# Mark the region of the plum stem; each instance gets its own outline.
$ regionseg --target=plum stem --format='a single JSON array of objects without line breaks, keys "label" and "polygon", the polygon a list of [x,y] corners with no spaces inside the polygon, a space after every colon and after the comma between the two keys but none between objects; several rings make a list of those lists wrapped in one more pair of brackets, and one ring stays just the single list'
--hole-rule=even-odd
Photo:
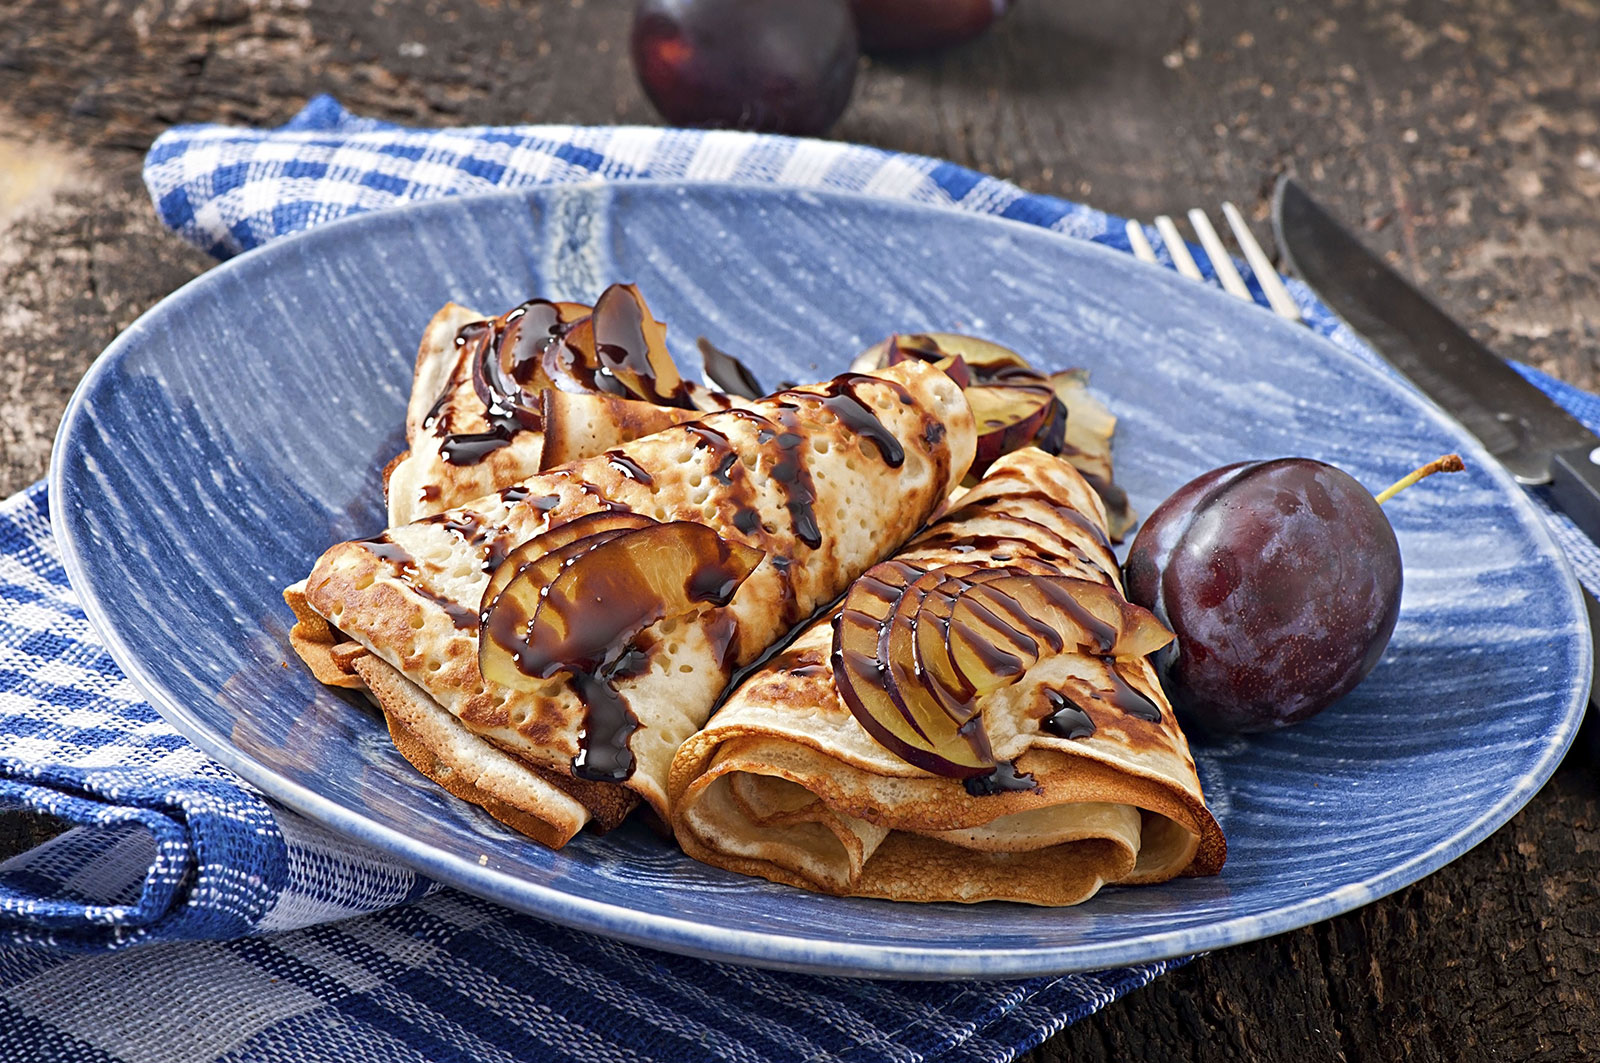
[{"label": "plum stem", "polygon": [[1464,471],[1465,467],[1461,457],[1457,454],[1452,453],[1441,457],[1418,468],[1375,496],[1377,502],[1381,505],[1406,488],[1435,473]]}]

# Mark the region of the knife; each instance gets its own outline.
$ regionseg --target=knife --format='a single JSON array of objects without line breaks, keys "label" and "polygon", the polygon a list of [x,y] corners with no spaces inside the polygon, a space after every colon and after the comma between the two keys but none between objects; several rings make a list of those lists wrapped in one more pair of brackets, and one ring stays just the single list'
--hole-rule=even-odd
[{"label": "knife", "polygon": [[1600,540],[1600,438],[1523,378],[1357,240],[1292,179],[1280,178],[1273,200],[1273,226],[1286,263],[1401,373],[1469,430],[1523,485],[1550,485],[1554,505],[1568,515],[1591,539]]},{"label": "knife", "polygon": [[[1273,196],[1272,219],[1278,246],[1287,266],[1402,374],[1479,439],[1521,484],[1548,485],[1551,504],[1566,514],[1590,539],[1600,542],[1600,438],[1527,381],[1361,243],[1292,179],[1282,176]],[[1583,592],[1594,635],[1600,640],[1600,605],[1585,588]]]}]

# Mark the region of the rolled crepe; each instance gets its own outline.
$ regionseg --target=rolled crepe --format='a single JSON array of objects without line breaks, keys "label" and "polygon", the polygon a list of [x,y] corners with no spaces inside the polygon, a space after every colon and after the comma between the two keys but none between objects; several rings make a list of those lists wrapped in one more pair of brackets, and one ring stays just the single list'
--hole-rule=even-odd
[{"label": "rolled crepe", "polygon": [[474,386],[472,362],[508,316],[495,319],[450,302],[429,321],[419,345],[406,421],[407,451],[396,457],[384,472],[390,525],[396,526],[454,509],[542,470],[605,451],[620,444],[702,416],[699,411],[669,407],[608,394],[569,392],[548,388],[540,391],[538,408],[496,416]]},{"label": "rolled crepe", "polygon": [[[328,550],[290,602],[299,606],[298,642],[334,646],[340,631],[360,646],[322,664],[358,674],[383,707],[400,750],[425,774],[546,844],[562,845],[592,816],[614,823],[637,794],[666,819],[666,774],[677,746],[702,725],[732,675],[916,531],[960,480],[973,458],[976,430],[961,390],[942,373],[917,362],[789,391],[624,444],[608,453],[541,473],[463,507]],[[624,737],[634,770],[621,784],[578,777],[573,762],[597,735],[569,676],[558,675],[531,690],[486,683],[478,665],[479,606],[491,573],[510,549],[557,525],[601,510],[627,510],[661,521],[699,522],[766,555],[725,606],[663,621],[641,632],[634,644],[647,658],[614,682],[638,728]]]},{"label": "rolled crepe", "polygon": [[[707,864],[827,893],[903,900],[972,902],[999,899],[1046,905],[1078,904],[1107,883],[1147,883],[1219,871],[1226,853],[1222,834],[1205,805],[1192,757],[1151,667],[1143,657],[1110,659],[1067,653],[1045,659],[979,703],[996,758],[1035,780],[1034,788],[974,796],[960,779],[937,776],[907,763],[871,737],[840,698],[831,661],[832,615],[817,621],[732,693],[710,723],[681,746],[670,772],[673,829],[684,851]],[[954,508],[896,554],[896,561],[928,570],[955,564],[1001,565],[1120,586],[1099,497],[1067,463],[1031,448],[1002,458]],[[1054,715],[1058,734],[1041,726]]]}]

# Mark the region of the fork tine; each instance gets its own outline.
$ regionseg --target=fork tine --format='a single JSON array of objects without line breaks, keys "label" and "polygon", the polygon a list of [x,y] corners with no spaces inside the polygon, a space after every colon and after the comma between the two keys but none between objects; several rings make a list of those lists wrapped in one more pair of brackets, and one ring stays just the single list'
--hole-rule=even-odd
[{"label": "fork tine", "polygon": [[1254,237],[1239,210],[1230,202],[1223,202],[1222,209],[1225,217],[1272,309],[1280,316],[1292,321],[1301,321],[1301,315],[1297,306],[1259,244]]},{"label": "fork tine", "polygon": [[1203,281],[1203,276],[1189,252],[1186,244],[1171,218],[1166,215],[1159,215],[1153,220],[1179,274],[1194,280]]},{"label": "fork tine", "polygon": [[1247,301],[1253,302],[1253,297],[1236,268],[1219,235],[1204,211],[1194,207],[1188,213],[1188,217],[1203,246],[1221,285],[1227,292]]},{"label": "fork tine", "polygon": [[1127,220],[1125,227],[1131,249],[1137,259],[1145,262],[1155,264],[1158,260],[1141,224],[1133,220]]}]

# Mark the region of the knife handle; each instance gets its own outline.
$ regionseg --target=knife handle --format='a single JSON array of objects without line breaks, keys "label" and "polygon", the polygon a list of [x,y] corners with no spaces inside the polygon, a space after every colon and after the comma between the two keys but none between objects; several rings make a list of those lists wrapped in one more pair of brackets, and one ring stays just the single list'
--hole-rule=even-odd
[{"label": "knife handle", "polygon": [[1551,459],[1551,480],[1550,489],[1555,507],[1565,513],[1591,539],[1600,544],[1600,446],[1581,446],[1553,452]]}]

